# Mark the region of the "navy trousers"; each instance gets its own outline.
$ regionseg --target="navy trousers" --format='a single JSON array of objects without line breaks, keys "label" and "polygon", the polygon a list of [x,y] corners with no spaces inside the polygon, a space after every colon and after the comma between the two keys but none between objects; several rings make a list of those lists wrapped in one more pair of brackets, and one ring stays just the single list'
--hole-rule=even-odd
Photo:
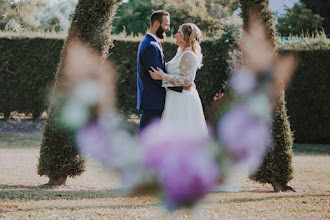
[{"label": "navy trousers", "polygon": [[141,115],[139,129],[138,128],[138,133],[140,133],[143,129],[149,125],[154,121],[156,120],[160,120],[163,112],[163,110],[144,110]]}]

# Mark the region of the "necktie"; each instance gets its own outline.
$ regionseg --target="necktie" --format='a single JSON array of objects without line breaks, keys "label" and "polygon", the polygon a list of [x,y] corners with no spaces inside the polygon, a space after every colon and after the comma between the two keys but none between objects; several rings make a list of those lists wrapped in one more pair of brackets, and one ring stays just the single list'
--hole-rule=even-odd
[{"label": "necktie", "polygon": [[162,51],[162,46],[160,42],[158,42],[159,45]]}]

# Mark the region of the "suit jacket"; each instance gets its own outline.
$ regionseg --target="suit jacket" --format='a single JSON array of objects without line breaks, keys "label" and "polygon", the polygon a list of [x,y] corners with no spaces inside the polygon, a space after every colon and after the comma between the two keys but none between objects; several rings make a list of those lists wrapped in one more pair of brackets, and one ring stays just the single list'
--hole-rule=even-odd
[{"label": "suit jacket", "polygon": [[[137,59],[137,109],[146,110],[164,110],[166,90],[161,86],[162,84],[162,80],[155,80],[150,76],[149,71],[152,65],[155,69],[160,68],[165,72],[165,65],[164,56],[162,51],[157,41],[151,36],[148,33],[140,43],[138,48]],[[174,88],[174,90],[181,92],[183,87]]]}]

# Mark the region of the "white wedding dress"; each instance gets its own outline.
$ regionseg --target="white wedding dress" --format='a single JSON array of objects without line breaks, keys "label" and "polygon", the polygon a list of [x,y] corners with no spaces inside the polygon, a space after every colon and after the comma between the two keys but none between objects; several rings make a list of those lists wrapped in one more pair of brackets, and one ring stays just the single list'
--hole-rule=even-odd
[{"label": "white wedding dress", "polygon": [[[183,90],[182,93],[167,89],[166,95],[165,106],[162,117],[162,123],[166,125],[182,125],[193,129],[201,135],[209,136],[200,98],[195,86],[190,90]],[[167,74],[163,73],[163,81],[162,86],[166,88],[176,86],[190,86],[194,81],[199,64],[196,55],[191,49],[188,49],[183,52],[179,53],[171,60],[167,63],[166,70]]]}]

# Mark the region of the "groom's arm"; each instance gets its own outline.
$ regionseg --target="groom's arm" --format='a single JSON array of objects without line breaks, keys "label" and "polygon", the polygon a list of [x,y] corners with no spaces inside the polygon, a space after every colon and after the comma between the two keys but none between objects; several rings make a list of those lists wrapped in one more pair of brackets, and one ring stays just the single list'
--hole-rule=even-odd
[{"label": "groom's arm", "polygon": [[150,71],[153,66],[156,70],[158,66],[161,70],[162,69],[162,65],[159,59],[159,53],[157,49],[152,45],[148,45],[143,51],[141,59],[144,66],[145,70],[147,70],[146,77],[150,77],[157,85],[161,86],[162,84],[162,80],[156,80],[152,79],[149,73],[149,69]]},{"label": "groom's arm", "polygon": [[[142,62],[144,66],[145,69],[148,70],[148,73],[149,73],[149,69],[150,71],[153,66],[156,70],[158,66],[161,70],[162,69],[162,65],[159,59],[159,53],[158,49],[155,46],[151,45],[147,45],[142,54]],[[167,88],[178,92],[182,92],[183,88],[184,87],[169,87]],[[157,85],[162,86],[162,80],[155,80],[151,78],[149,74],[146,75],[148,76],[146,77],[150,77]]]}]

